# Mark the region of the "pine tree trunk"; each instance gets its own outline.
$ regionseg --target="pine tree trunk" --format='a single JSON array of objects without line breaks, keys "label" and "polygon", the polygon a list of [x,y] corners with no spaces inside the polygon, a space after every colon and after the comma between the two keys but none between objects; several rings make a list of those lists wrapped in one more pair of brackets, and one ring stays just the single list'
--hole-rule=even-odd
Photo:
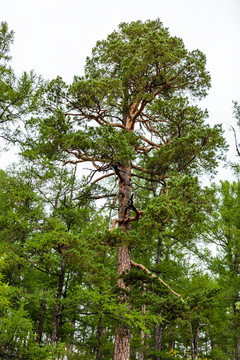
[{"label": "pine tree trunk", "polygon": [[[157,351],[161,351],[162,345],[162,340],[164,328],[163,325],[156,324],[154,328],[154,347]],[[160,356],[156,356],[155,355],[154,360],[161,360],[161,358]]]},{"label": "pine tree trunk", "polygon": [[[147,334],[142,330],[140,332],[141,344],[141,348],[138,354],[138,359],[140,360],[144,360],[146,358],[145,353],[146,352],[145,350],[149,348],[149,335]],[[146,305],[144,304],[142,304],[142,309],[141,307],[142,315],[145,315],[147,311],[146,309]]]},{"label": "pine tree trunk", "polygon": [[145,339],[145,334],[143,330],[140,331],[141,343],[141,349],[138,354],[138,359],[140,360],[144,360],[144,354],[143,350]]},{"label": "pine tree trunk", "polygon": [[[73,351],[73,344],[74,334],[71,339],[72,340],[68,345],[67,350],[68,358],[71,358],[71,355]],[[74,319],[71,323],[71,328],[74,329],[75,329],[75,323]]]},{"label": "pine tree trunk", "polygon": [[96,356],[96,360],[100,360],[101,358],[101,349],[102,333],[102,317],[103,316],[99,315],[98,322],[97,330],[98,344],[97,352]]},{"label": "pine tree trunk", "polygon": [[194,338],[193,340],[194,350],[193,352],[194,356],[194,360],[197,360],[198,358],[198,348],[199,332],[199,319],[197,322],[197,325]]},{"label": "pine tree trunk", "polygon": [[46,308],[46,303],[47,302],[43,301],[42,306],[39,322],[38,331],[37,339],[36,340],[39,344],[40,345],[41,343],[43,331],[44,322],[45,318]]},{"label": "pine tree trunk", "polygon": [[[236,306],[236,304],[239,300],[239,297],[238,292],[237,292],[235,301],[233,307],[235,328],[236,335],[235,336],[235,360],[240,360],[240,334],[238,334],[238,328],[239,330],[238,321],[235,320],[239,315],[239,311]],[[234,263],[234,272],[237,277],[239,274],[239,259],[238,254],[235,254]]]},{"label": "pine tree trunk", "polygon": [[[162,345],[162,338],[164,329],[163,325],[159,324],[155,324],[154,329],[154,347],[157,351],[161,351]],[[160,235],[158,241],[158,246],[157,253],[156,264],[160,264],[161,263],[162,251],[162,229],[160,229]],[[161,360],[161,357],[157,356],[154,356],[154,360]]]},{"label": "pine tree trunk", "polygon": [[[118,170],[119,184],[119,194],[118,201],[119,211],[118,215],[119,221],[119,226],[124,228],[124,232],[130,231],[131,227],[131,223],[127,220],[130,216],[131,187],[131,166],[129,165],[127,166],[119,166]],[[114,360],[130,360],[130,330],[128,326],[121,325],[116,328],[115,338],[114,355]],[[121,276],[123,273],[131,270],[131,258],[129,246],[125,245],[118,248],[118,272],[119,276],[118,285],[119,288],[125,290],[130,290],[129,286],[126,286]],[[120,301],[128,302],[128,296],[123,292],[120,296]]]},{"label": "pine tree trunk", "polygon": [[62,257],[61,268],[61,272],[59,278],[58,288],[57,295],[57,300],[54,312],[53,324],[53,328],[51,340],[51,344],[53,344],[58,341],[57,340],[58,321],[58,319],[60,311],[60,300],[62,296],[63,284],[64,286],[65,269],[66,261],[65,254],[63,254]]},{"label": "pine tree trunk", "polygon": [[192,340],[192,358],[193,360],[197,360],[198,358],[198,350],[199,334],[199,329],[200,323],[198,318],[196,321],[196,326],[193,333],[193,329],[191,324]]}]

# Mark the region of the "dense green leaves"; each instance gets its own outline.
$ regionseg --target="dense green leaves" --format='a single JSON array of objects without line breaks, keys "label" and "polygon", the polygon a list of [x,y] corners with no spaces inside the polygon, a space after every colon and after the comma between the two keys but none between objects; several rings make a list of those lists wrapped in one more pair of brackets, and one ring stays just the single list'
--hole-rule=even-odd
[{"label": "dense green leaves", "polygon": [[114,32],[105,40],[98,42],[92,52],[93,56],[87,60],[86,69],[87,76],[95,78],[104,77],[108,77],[119,78],[124,85],[127,84],[129,91],[128,95],[132,102],[139,100],[151,98],[158,89],[164,86],[166,90],[179,89],[188,89],[195,95],[205,95],[210,83],[210,79],[209,75],[205,70],[205,56],[199,51],[188,52],[185,48],[182,40],[175,37],[171,37],[168,30],[164,28],[160,20],[143,22],[140,21],[120,24],[118,32]]}]

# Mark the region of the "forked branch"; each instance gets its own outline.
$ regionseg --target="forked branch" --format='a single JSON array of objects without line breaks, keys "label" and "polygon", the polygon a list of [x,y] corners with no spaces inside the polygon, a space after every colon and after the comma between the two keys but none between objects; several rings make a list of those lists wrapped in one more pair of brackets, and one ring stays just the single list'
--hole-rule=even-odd
[{"label": "forked branch", "polygon": [[115,228],[117,223],[126,224],[130,222],[131,221],[136,221],[140,219],[142,214],[145,212],[142,211],[137,211],[136,215],[133,217],[129,217],[123,220],[123,219],[118,218],[113,220],[112,222],[112,226],[110,230],[111,231],[113,231]]}]

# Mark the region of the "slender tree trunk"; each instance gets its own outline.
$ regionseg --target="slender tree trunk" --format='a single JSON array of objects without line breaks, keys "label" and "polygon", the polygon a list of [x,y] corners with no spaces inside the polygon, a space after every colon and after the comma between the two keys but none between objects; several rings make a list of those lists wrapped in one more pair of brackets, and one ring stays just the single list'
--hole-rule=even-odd
[{"label": "slender tree trunk", "polygon": [[143,330],[140,331],[141,343],[141,349],[138,353],[138,359],[140,360],[144,360],[144,354],[143,350],[145,341],[145,334]]},{"label": "slender tree trunk", "polygon": [[[120,166],[118,169],[117,174],[119,178],[119,194],[118,201],[119,211],[118,215],[119,221],[119,226],[124,228],[125,233],[131,229],[131,223],[127,220],[130,216],[131,188],[131,166],[129,165],[127,166]],[[130,330],[128,326],[122,325],[116,328],[115,338],[114,355],[114,360],[130,360]],[[124,293],[124,290],[130,290],[129,286],[126,286],[121,276],[123,273],[131,270],[131,259],[130,250],[129,246],[125,245],[118,248],[118,275],[119,273],[118,287],[123,290],[123,292],[120,296],[120,301],[128,302],[128,296]]]},{"label": "slender tree trunk", "polygon": [[[72,357],[71,356],[73,349],[73,343],[74,333],[71,340],[73,340],[69,343],[67,351],[68,351],[68,357]],[[71,323],[71,328],[74,329],[75,329],[75,323],[74,319]]]},{"label": "slender tree trunk", "polygon": [[198,318],[196,321],[196,326],[194,330],[194,332],[191,324],[192,340],[192,358],[193,360],[197,360],[198,358],[198,350],[199,334],[199,330],[200,322]]},{"label": "slender tree trunk", "polygon": [[187,342],[184,354],[184,360],[186,360],[188,357],[188,342]]},{"label": "slender tree trunk", "polygon": [[[138,354],[138,358],[139,360],[143,360],[147,357],[145,357],[145,352],[144,350],[149,348],[149,335],[144,332],[143,330],[140,331],[141,345],[141,349]],[[146,305],[144,304],[143,303],[141,310],[143,315],[145,315],[147,311],[146,309]]]},{"label": "slender tree trunk", "polygon": [[[240,341],[239,326],[238,321],[235,319],[239,317],[239,311],[236,307],[236,303],[235,301],[233,308],[234,318],[234,329],[236,334],[235,337],[235,360],[240,360]],[[236,300],[237,302],[238,300],[238,296]]]},{"label": "slender tree trunk", "polygon": [[160,235],[158,241],[158,246],[157,253],[156,264],[160,264],[161,263],[162,251],[162,229],[160,229]]},{"label": "slender tree trunk", "polygon": [[171,340],[170,338],[169,344],[169,348],[172,350],[174,350],[175,346],[175,340],[173,337]]},{"label": "slender tree trunk", "polygon": [[103,316],[99,315],[98,322],[97,330],[98,344],[97,352],[96,356],[96,360],[100,360],[101,358],[101,348],[102,332],[102,317]]},{"label": "slender tree trunk", "polygon": [[51,340],[51,344],[53,344],[58,341],[57,340],[58,321],[58,319],[60,311],[60,299],[61,299],[64,282],[65,272],[66,258],[64,253],[62,256],[61,268],[61,272],[59,278],[58,288],[57,295],[57,300],[54,312],[53,323],[53,328]]},{"label": "slender tree trunk", "polygon": [[[239,311],[236,306],[236,302],[240,301],[239,300],[239,296],[237,292],[236,296],[235,301],[233,306],[235,331],[236,335],[235,336],[235,360],[240,360],[240,338],[238,321],[236,321],[236,319],[239,315]],[[239,259],[238,254],[235,254],[234,263],[234,272],[237,277],[239,274]]]},{"label": "slender tree trunk", "polygon": [[41,343],[43,331],[44,322],[45,318],[46,308],[46,303],[44,300],[42,303],[42,307],[39,321],[38,332],[37,338],[36,340],[39,344],[40,345]]},{"label": "slender tree trunk", "polygon": [[[155,324],[154,329],[154,347],[157,351],[161,351],[162,345],[162,339],[164,328],[162,324]],[[162,251],[162,229],[160,229],[160,233],[158,241],[158,246],[157,253],[156,264],[160,264],[161,263]],[[161,360],[161,357],[159,356],[154,356],[154,360]]]},{"label": "slender tree trunk", "polygon": [[[157,351],[161,351],[162,345],[162,339],[163,335],[164,327],[163,325],[155,324],[154,329],[154,347]],[[155,355],[154,360],[161,360],[161,357],[156,356]]]},{"label": "slender tree trunk", "polygon": [[198,358],[198,349],[199,333],[199,320],[197,320],[197,324],[195,332],[195,335],[193,340],[194,348],[194,360],[197,360]]}]

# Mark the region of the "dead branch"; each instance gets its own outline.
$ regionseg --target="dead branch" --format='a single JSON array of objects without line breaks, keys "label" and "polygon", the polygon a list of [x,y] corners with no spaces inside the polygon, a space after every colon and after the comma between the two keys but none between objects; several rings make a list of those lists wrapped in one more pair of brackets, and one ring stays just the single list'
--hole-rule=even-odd
[{"label": "dead branch", "polygon": [[112,226],[110,230],[112,232],[115,228],[117,223],[122,221],[122,219],[116,218],[118,219],[114,219],[112,222]]},{"label": "dead branch", "polygon": [[180,294],[177,293],[173,290],[171,288],[168,284],[164,282],[161,278],[156,275],[151,273],[146,267],[141,264],[139,264],[135,262],[132,260],[131,259],[131,264],[136,267],[141,268],[141,269],[146,271],[152,278],[157,278],[163,285],[169,289],[171,293],[178,297],[183,303],[184,301]]},{"label": "dead branch", "polygon": [[238,156],[240,156],[240,153],[237,140],[236,132],[235,128],[231,125],[229,125],[234,133],[235,143],[235,145]]},{"label": "dead branch", "polygon": [[115,175],[115,173],[110,173],[105,175],[104,175],[100,177],[93,181],[92,182],[91,184],[93,184],[107,177],[109,177]]}]

